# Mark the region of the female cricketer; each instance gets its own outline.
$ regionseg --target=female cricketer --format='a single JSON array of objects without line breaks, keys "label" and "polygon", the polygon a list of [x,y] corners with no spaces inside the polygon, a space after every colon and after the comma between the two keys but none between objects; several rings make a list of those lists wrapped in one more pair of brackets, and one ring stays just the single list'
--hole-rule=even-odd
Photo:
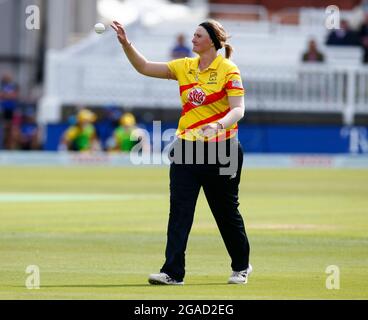
[{"label": "female cricketer", "polygon": [[[227,42],[228,36],[221,24],[213,19],[200,24],[195,31],[192,39],[193,51],[197,56],[193,58],[183,58],[170,61],[166,63],[148,61],[130,42],[122,25],[116,21],[111,24],[128,59],[134,68],[140,73],[147,76],[178,81],[181,101],[183,106],[176,133],[177,139],[170,155],[175,159],[170,166],[170,209],[165,256],[166,260],[159,273],[149,275],[149,284],[184,285],[185,267],[185,254],[187,243],[193,220],[196,203],[200,189],[203,188],[205,195],[231,259],[232,274],[228,280],[229,284],[245,284],[252,269],[249,260],[250,248],[242,217],[238,210],[238,196],[243,156],[242,148],[237,139],[237,123],[244,115],[244,90],[239,70],[235,64],[229,60],[233,49]],[[223,145],[227,151],[235,150],[236,157],[229,157],[237,164],[234,172],[223,174],[225,156],[216,151],[214,158],[210,150],[224,150]],[[224,47],[226,58],[217,52]]]}]

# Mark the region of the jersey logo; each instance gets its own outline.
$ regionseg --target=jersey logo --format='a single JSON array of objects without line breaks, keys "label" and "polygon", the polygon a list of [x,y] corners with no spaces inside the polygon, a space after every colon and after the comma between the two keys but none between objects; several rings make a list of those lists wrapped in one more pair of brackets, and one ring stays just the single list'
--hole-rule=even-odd
[{"label": "jersey logo", "polygon": [[201,105],[205,100],[206,99],[206,95],[202,89],[200,88],[193,88],[188,94],[188,101],[194,105],[197,106]]},{"label": "jersey logo", "polygon": [[237,88],[243,89],[242,88],[242,84],[240,80],[232,80],[232,87]]},{"label": "jersey logo", "polygon": [[212,82],[217,81],[217,72],[211,72],[209,77],[209,81]]}]

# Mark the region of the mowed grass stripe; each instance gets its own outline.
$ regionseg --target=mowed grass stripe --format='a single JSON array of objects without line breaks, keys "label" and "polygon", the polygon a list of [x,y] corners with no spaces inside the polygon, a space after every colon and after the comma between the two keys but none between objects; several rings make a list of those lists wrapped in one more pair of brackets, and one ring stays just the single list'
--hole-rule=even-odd
[{"label": "mowed grass stripe", "polygon": [[146,195],[138,194],[120,194],[122,195],[114,194],[93,194],[59,193],[0,193],[0,203],[6,203],[13,202],[17,203],[24,202],[64,202],[87,201],[113,201],[136,200],[146,200],[162,198],[164,196],[160,194],[150,194]]}]

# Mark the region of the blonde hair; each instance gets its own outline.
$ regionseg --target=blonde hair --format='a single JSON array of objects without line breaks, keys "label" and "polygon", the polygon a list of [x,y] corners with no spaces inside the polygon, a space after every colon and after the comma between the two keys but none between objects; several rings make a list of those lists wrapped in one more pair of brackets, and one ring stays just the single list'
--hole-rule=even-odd
[{"label": "blonde hair", "polygon": [[215,33],[216,36],[222,47],[226,48],[225,49],[225,54],[226,58],[230,58],[234,50],[233,48],[227,41],[230,37],[226,32],[223,26],[217,21],[213,19],[210,19],[206,21],[212,28]]}]

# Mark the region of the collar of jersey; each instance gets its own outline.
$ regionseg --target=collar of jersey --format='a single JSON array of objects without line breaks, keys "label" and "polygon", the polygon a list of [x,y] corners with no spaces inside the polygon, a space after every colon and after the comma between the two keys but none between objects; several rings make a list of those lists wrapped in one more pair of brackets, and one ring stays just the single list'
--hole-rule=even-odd
[{"label": "collar of jersey", "polygon": [[[212,62],[210,65],[207,69],[217,69],[220,63],[224,59],[222,55],[220,53]],[[193,59],[191,64],[190,67],[191,70],[197,70],[198,68],[199,60],[199,56]]]}]

